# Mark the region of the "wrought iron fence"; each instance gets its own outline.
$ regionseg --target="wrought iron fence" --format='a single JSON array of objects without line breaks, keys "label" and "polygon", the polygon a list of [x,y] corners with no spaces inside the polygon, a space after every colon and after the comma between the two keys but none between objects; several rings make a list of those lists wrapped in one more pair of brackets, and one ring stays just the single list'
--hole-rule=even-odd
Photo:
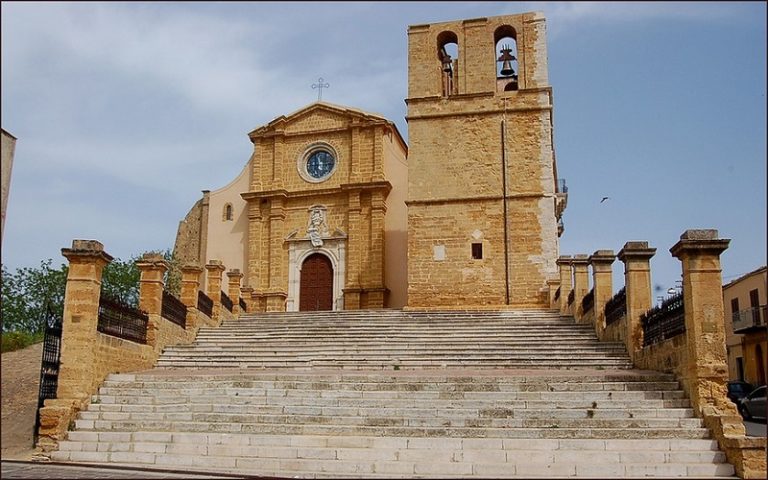
[{"label": "wrought iron fence", "polygon": [[40,408],[43,408],[45,399],[52,399],[56,398],[57,392],[60,363],[62,328],[62,317],[53,312],[51,305],[49,304],[46,310],[45,325],[42,356],[41,361],[39,390],[38,395],[38,405],[36,413],[34,432],[34,437],[37,438],[37,433],[40,426]]},{"label": "wrought iron fence", "polygon": [[163,290],[161,314],[162,317],[183,328],[186,328],[186,320],[187,306],[178,299],[167,291]]},{"label": "wrought iron fence", "polygon": [[247,310],[247,305],[243,298],[241,296],[239,300],[239,305],[242,313],[245,313]]},{"label": "wrought iron fence", "polygon": [[643,346],[649,346],[681,334],[685,332],[685,324],[683,294],[681,292],[666,299],[658,306],[652,308],[642,315],[640,320],[642,325],[644,335]]},{"label": "wrought iron fence", "polygon": [[554,299],[555,301],[559,300],[561,293],[561,289],[559,286],[554,295]]},{"label": "wrought iron fence", "polygon": [[587,312],[593,309],[594,305],[594,289],[591,289],[585,296],[582,301],[582,310],[583,312]]},{"label": "wrought iron fence", "polygon": [[209,317],[212,317],[213,309],[213,301],[203,292],[199,290],[198,295],[197,307],[200,312],[203,313]]},{"label": "wrought iron fence", "polygon": [[107,297],[102,294],[100,298],[97,330],[102,333],[138,343],[142,344],[146,344],[146,340],[148,320],[147,314],[137,309],[121,303]]},{"label": "wrought iron fence", "polygon": [[566,184],[566,180],[564,179],[558,179],[557,182],[557,192],[560,193],[568,193],[568,188]]},{"label": "wrought iron fence", "polygon": [[221,302],[224,307],[229,311],[232,312],[233,310],[233,302],[227,294],[223,291],[221,291]]},{"label": "wrought iron fence", "polygon": [[571,290],[568,296],[568,305],[571,306],[569,305],[573,304],[575,297],[575,291],[573,290]]},{"label": "wrought iron fence", "polygon": [[732,313],[733,333],[737,333],[755,328],[765,328],[766,322],[766,306],[760,307],[753,307],[735,312]]},{"label": "wrought iron fence", "polygon": [[623,316],[625,316],[627,311],[626,306],[626,291],[625,286],[606,303],[604,313],[605,311],[605,317],[606,325],[612,324],[619,320]]}]

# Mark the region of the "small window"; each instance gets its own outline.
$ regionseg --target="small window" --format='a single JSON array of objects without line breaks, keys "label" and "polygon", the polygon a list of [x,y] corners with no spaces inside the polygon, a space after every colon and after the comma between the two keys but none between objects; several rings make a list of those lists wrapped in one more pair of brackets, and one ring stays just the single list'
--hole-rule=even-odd
[{"label": "small window", "polygon": [[228,203],[228,204],[225,205],[223,215],[223,220],[225,221],[229,221],[233,220],[233,209],[232,205]]},{"label": "small window", "polygon": [[472,254],[472,258],[477,260],[478,259],[482,259],[483,257],[483,247],[482,243],[472,243],[471,248]]}]

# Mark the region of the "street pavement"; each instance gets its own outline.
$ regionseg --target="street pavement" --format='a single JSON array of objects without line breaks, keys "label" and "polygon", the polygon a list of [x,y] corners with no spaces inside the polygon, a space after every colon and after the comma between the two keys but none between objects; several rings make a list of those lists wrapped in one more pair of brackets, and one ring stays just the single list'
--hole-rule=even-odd
[{"label": "street pavement", "polygon": [[3,479],[134,479],[265,479],[274,477],[243,476],[222,474],[211,474],[149,469],[137,469],[121,467],[91,466],[81,464],[77,465],[44,462],[8,461],[3,460],[1,463],[0,476]]}]

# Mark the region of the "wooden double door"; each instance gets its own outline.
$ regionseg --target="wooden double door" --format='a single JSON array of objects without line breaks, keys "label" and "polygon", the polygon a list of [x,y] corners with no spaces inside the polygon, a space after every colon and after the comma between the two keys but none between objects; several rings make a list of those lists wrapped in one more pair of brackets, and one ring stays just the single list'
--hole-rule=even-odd
[{"label": "wooden double door", "polygon": [[315,253],[306,258],[301,267],[300,280],[299,311],[310,311],[333,310],[333,267],[329,258],[323,254]]}]

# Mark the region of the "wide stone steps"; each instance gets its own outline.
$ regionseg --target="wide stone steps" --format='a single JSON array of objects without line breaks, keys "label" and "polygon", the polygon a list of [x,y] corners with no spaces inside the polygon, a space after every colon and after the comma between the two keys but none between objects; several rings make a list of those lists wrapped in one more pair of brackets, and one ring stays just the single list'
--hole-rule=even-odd
[{"label": "wide stone steps", "polygon": [[51,459],[296,478],[515,478],[579,476],[593,478],[640,477],[731,477],[735,474],[672,375],[634,370],[622,344],[598,342],[591,328],[549,311],[505,312],[401,312],[383,311],[259,314],[228,321],[219,328],[202,328],[193,344],[166,348],[153,371],[109,376],[87,409],[76,418],[75,427]]}]

